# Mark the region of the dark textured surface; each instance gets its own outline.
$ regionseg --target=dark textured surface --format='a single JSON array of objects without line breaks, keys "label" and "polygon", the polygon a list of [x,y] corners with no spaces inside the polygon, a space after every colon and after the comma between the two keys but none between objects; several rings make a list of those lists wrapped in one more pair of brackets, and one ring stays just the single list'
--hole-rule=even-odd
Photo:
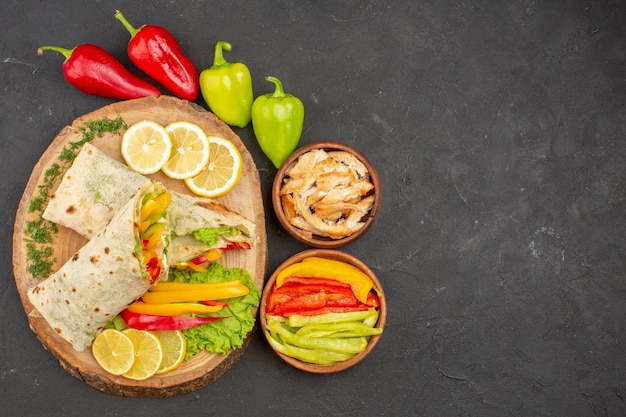
[{"label": "dark textured surface", "polygon": [[[398,1],[290,2],[199,1],[107,2],[9,0],[2,9],[0,132],[3,257],[0,278],[0,414],[10,416],[267,416],[330,416],[626,416],[626,102],[626,3],[622,1]],[[58,131],[74,119],[112,101],[84,95],[66,84],[61,73],[62,56],[50,53],[38,58],[36,48],[48,44],[72,47],[80,43],[97,43],[128,64],[124,49],[129,36],[112,14],[119,7],[133,24],[158,23],[170,28],[199,70],[211,64],[214,42],[224,39],[234,44],[226,59],[245,62],[253,73],[255,96],[273,89],[262,77],[275,74],[306,106],[303,142],[339,140],[359,148],[378,168],[383,188],[383,206],[376,223],[365,238],[345,249],[374,268],[386,290],[389,307],[386,332],[371,356],[359,366],[339,374],[322,376],[302,373],[279,361],[257,331],[243,358],[219,380],[192,394],[169,399],[120,398],[99,392],[67,374],[30,331],[14,285],[10,255],[15,210],[33,165]],[[304,247],[282,232],[268,204],[269,270]],[[267,204],[274,167],[260,152],[250,128],[235,129],[256,159]]]}]

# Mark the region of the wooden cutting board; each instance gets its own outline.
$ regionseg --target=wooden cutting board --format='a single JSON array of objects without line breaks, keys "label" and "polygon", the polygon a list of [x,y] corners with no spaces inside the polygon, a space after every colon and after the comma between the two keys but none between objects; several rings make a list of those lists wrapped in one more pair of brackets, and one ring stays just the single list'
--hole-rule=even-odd
[{"label": "wooden cutting board", "polygon": [[[154,376],[144,381],[135,381],[119,376],[114,376],[103,371],[94,359],[89,349],[78,353],[52,330],[44,319],[32,313],[33,308],[27,296],[27,290],[38,282],[27,269],[29,252],[26,229],[27,223],[39,214],[28,209],[32,198],[40,192],[40,186],[45,183],[45,176],[51,166],[59,161],[59,155],[69,144],[80,141],[84,137],[82,132],[87,122],[121,117],[127,125],[146,119],[165,125],[182,120],[198,124],[208,135],[221,136],[236,144],[243,158],[243,171],[238,185],[230,192],[217,200],[256,223],[256,240],[252,249],[247,251],[239,250],[228,251],[220,260],[226,267],[241,267],[248,271],[259,289],[263,288],[267,255],[267,248],[264,213],[259,176],[254,161],[239,137],[213,114],[192,103],[167,96],[117,102],[76,119],[71,125],[66,127],[57,135],[34,168],[19,205],[16,216],[13,239],[13,266],[16,285],[31,328],[46,349],[55,356],[68,373],[99,390],[113,394],[126,396],[169,397],[192,392],[217,379],[233,365],[243,354],[250,339],[249,335],[242,347],[224,355],[201,352],[172,372]],[[60,227],[51,245],[54,251],[54,272],[66,262],[87,240],[69,229]],[[124,162],[120,152],[122,129],[115,133],[107,133],[90,142],[116,160]],[[182,181],[170,179],[160,172],[149,177],[164,183],[169,189],[192,195]],[[53,190],[60,184],[62,174],[54,181]]]}]

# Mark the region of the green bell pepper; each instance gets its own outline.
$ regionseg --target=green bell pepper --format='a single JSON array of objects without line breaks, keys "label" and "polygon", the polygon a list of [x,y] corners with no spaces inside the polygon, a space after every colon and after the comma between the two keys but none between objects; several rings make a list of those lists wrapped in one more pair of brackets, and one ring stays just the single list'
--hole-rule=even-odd
[{"label": "green bell pepper", "polygon": [[268,75],[265,79],[276,84],[275,92],[262,95],[255,99],[252,106],[252,120],[254,132],[261,149],[272,162],[276,168],[280,167],[298,145],[302,131],[304,119],[304,106],[300,99],[284,92],[282,84],[279,79]]},{"label": "green bell pepper", "polygon": [[338,362],[344,361],[350,359],[357,354],[345,353],[340,353],[316,349],[312,349],[302,348],[285,343],[276,339],[273,335],[266,331],[265,334],[267,340],[272,347],[274,349],[278,352],[302,361],[322,365],[329,365]]},{"label": "green bell pepper", "polygon": [[231,44],[224,41],[217,41],[215,48],[214,62],[211,67],[202,71],[199,76],[200,88],[203,97],[210,109],[214,113],[223,121],[229,125],[242,128],[248,125],[251,120],[251,111],[253,100],[253,93],[251,75],[246,65],[242,63],[228,63],[223,56],[223,51],[231,51]]},{"label": "green bell pepper", "polygon": [[298,336],[304,336],[317,338],[321,337],[334,338],[344,338],[367,337],[381,334],[383,330],[380,328],[372,327],[362,322],[353,321],[355,322],[333,323],[329,323],[303,326],[294,333]]},{"label": "green bell pepper", "polygon": [[316,349],[339,353],[354,354],[363,352],[367,348],[368,340],[364,337],[331,338],[323,337],[312,337],[300,335],[293,333],[285,327],[279,324],[267,324],[267,328],[270,333],[278,335],[281,340],[286,343],[295,346],[308,349]]}]

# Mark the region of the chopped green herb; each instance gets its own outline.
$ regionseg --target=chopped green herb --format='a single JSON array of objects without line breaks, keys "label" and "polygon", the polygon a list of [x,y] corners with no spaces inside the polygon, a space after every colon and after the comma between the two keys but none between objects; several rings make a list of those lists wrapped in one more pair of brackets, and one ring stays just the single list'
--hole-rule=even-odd
[{"label": "chopped green herb", "polygon": [[36,244],[34,241],[27,241],[27,254],[28,265],[27,270],[36,278],[42,278],[50,275],[55,259],[53,256],[53,251],[51,246],[41,245]]},{"label": "chopped green herb", "polygon": [[51,245],[58,230],[56,224],[43,219],[42,215],[56,180],[71,166],[79,150],[84,144],[93,141],[96,137],[101,137],[106,133],[115,133],[122,129],[126,129],[127,125],[119,115],[114,119],[105,118],[88,122],[78,128],[77,133],[81,133],[81,139],[75,142],[71,142],[61,150],[58,156],[58,162],[54,163],[45,171],[43,181],[37,188],[38,193],[32,197],[28,207],[28,213],[38,213],[34,219],[26,223],[25,236],[27,251],[27,271],[32,274],[35,279],[44,279],[52,272],[52,268],[55,261],[53,249]]}]

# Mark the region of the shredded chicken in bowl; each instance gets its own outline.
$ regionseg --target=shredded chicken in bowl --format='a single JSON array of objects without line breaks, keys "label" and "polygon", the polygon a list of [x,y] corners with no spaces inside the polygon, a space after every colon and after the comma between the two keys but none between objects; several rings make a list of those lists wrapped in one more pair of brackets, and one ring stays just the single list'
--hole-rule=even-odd
[{"label": "shredded chicken in bowl", "polygon": [[373,188],[368,171],[364,164],[348,151],[328,151],[317,149],[303,154],[288,168],[280,191],[282,207],[288,221],[306,236],[318,235],[334,239],[339,239],[349,236],[365,226],[364,218],[372,209],[374,201]]}]

